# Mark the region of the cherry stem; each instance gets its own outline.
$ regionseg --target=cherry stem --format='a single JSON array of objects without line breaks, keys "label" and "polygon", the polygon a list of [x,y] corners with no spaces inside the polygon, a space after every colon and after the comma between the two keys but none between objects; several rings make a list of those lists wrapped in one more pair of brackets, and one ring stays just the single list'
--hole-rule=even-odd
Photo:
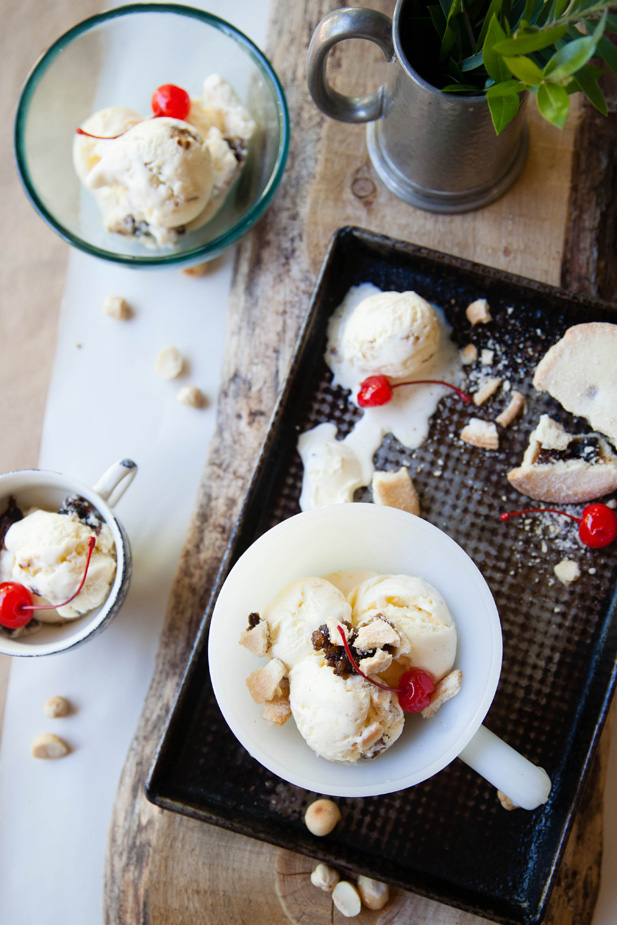
[{"label": "cherry stem", "polygon": [[570,518],[580,524],[581,522],[581,518],[567,512],[555,509],[545,508],[539,508],[535,509],[529,509],[511,512],[500,513],[500,519],[504,522],[514,516],[536,513],[556,513]]},{"label": "cherry stem", "polygon": [[411,381],[407,381],[398,383],[390,383],[392,389],[404,386],[419,384],[432,384],[445,386],[453,390],[461,399],[464,403],[468,404],[472,401],[471,396],[452,384],[445,381],[437,380],[415,380]]},{"label": "cherry stem", "polygon": [[352,656],[350,648],[347,641],[343,627],[339,624],[337,628],[342,639],[347,656],[356,672],[366,680],[384,690],[396,693],[402,693],[401,689],[397,688],[393,688],[376,681],[365,674],[359,667]]},{"label": "cherry stem", "polygon": [[78,127],[75,131],[76,133],[81,135],[99,140],[113,140],[118,138],[127,132],[126,131],[116,135],[112,136],[101,136],[90,133]]},{"label": "cherry stem", "polygon": [[75,599],[82,589],[85,583],[92,554],[96,541],[96,537],[91,535],[88,540],[88,551],[84,570],[80,584],[76,590],[68,599],[61,603],[50,605],[45,605],[41,606],[35,605],[23,605],[20,610],[51,610],[60,608],[65,606]]}]

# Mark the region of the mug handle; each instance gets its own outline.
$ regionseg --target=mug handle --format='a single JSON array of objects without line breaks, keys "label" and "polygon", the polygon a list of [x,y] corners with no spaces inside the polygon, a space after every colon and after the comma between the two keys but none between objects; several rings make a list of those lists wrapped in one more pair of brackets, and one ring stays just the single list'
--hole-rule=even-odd
[{"label": "mug handle", "polygon": [[360,97],[348,96],[335,91],[326,79],[326,64],[328,55],[333,46],[346,39],[359,38],[370,40],[380,47],[388,61],[393,61],[392,20],[381,12],[363,8],[347,8],[333,11],[324,17],[316,28],[309,45],[306,71],[309,90],[316,105],[329,117],[345,122],[368,122],[382,117],[385,109],[385,87],[380,87],[375,93]]},{"label": "mug handle", "polygon": [[481,725],[471,740],[459,755],[466,764],[510,798],[517,806],[529,810],[535,809],[547,801],[551,787],[551,781],[546,771],[532,763],[485,727]]},{"label": "mug handle", "polygon": [[131,483],[137,472],[137,464],[133,461],[129,459],[123,459],[110,466],[102,475],[92,489],[97,494],[111,507],[115,506]]}]

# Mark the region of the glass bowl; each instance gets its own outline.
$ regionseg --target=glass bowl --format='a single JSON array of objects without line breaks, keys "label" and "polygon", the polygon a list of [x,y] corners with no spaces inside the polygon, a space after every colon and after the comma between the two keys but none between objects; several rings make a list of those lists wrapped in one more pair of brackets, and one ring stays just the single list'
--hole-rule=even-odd
[{"label": "glass bowl", "polygon": [[[65,241],[94,256],[135,268],[197,263],[212,259],[249,231],[268,206],[283,173],[288,151],[289,121],[284,94],[276,74],[262,52],[236,28],[216,16],[189,7],[171,4],[146,3],[122,6],[84,20],[59,38],[36,63],[22,91],[16,114],[14,141],[17,168],[26,192],[36,211]],[[153,91],[162,84],[173,83],[185,88],[191,96],[200,96],[204,78],[215,72],[227,80],[257,123],[257,130],[249,144],[247,161],[218,213],[204,226],[181,236],[175,245],[163,248],[148,247],[137,239],[106,231],[93,194],[83,188],[72,166],[72,145],[76,127],[93,112],[111,105],[127,106],[147,116]]]}]

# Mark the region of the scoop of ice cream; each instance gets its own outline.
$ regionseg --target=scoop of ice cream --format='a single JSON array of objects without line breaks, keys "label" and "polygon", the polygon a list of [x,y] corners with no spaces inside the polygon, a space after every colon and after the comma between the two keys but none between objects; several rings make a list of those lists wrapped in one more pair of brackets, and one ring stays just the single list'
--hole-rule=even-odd
[{"label": "scoop of ice cream", "polygon": [[[35,596],[35,603],[57,604],[69,598],[75,591],[81,581],[85,568],[88,550],[88,539],[93,533],[91,528],[70,516],[36,509],[8,529],[5,539],[6,551],[3,555],[3,580],[12,580],[25,585]],[[97,535],[84,587],[71,603],[54,611],[35,611],[36,619],[42,622],[57,622],[59,618],[74,619],[102,604],[108,594],[116,569],[115,543],[108,526],[103,524]]]},{"label": "scoop of ice cream", "polygon": [[192,126],[182,120],[160,117],[141,121],[112,142],[107,143],[99,160],[85,178],[85,185],[94,192],[108,189],[114,197],[99,198],[108,230],[130,232],[133,227],[145,222],[148,232],[160,243],[169,243],[169,232],[192,221],[203,211],[210,197],[213,179],[210,153],[203,139]]},{"label": "scoop of ice cream", "polygon": [[290,672],[290,706],[297,728],[307,743],[316,754],[331,761],[355,762],[361,758],[371,758],[392,745],[401,734],[404,723],[404,715],[395,694],[379,689],[356,674],[345,677],[339,676],[318,656],[314,655],[301,660]]},{"label": "scoop of ice cream", "polygon": [[344,596],[333,584],[323,578],[310,577],[297,580],[286,586],[261,614],[262,618],[268,624],[270,644],[268,655],[282,661],[289,669],[294,667],[303,659],[314,652],[311,637],[313,632],[323,624],[336,626],[337,622],[351,619],[351,608]]},{"label": "scoop of ice cream", "polygon": [[306,510],[324,506],[329,504],[351,502],[356,489],[366,483],[366,478],[360,461],[351,448],[344,442],[336,439],[336,426],[327,421],[301,435],[298,441],[298,450],[304,466],[304,479],[302,495],[300,503],[302,510]]},{"label": "scoop of ice cream", "polygon": [[[88,174],[101,159],[105,151],[118,136],[123,134],[142,121],[142,116],[130,108],[121,106],[111,106],[98,111],[87,118],[80,127],[90,135],[75,134],[73,142],[73,160],[74,168],[79,178],[84,182]],[[88,137],[92,135],[98,137]]]},{"label": "scoop of ice cream", "polygon": [[379,373],[394,379],[403,379],[415,374],[433,357],[439,346],[440,332],[439,323],[431,305],[415,292],[380,292],[363,300],[355,307],[342,332],[341,347],[343,359],[354,366],[361,375]]},{"label": "scoop of ice cream", "polygon": [[400,672],[409,665],[428,671],[437,682],[452,669],[456,653],[457,633],[452,615],[446,603],[438,591],[422,578],[405,575],[388,575],[370,578],[362,583],[347,597],[352,607],[354,624],[359,626],[381,614],[395,627],[401,638],[401,645],[395,649],[394,656]]}]

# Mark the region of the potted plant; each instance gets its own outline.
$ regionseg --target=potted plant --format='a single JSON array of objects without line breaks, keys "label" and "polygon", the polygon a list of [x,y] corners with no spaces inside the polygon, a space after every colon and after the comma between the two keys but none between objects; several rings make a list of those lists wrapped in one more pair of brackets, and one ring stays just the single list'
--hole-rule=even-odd
[{"label": "potted plant", "polygon": [[430,83],[448,93],[485,93],[495,129],[498,134],[510,123],[518,111],[520,94],[528,90],[535,95],[540,113],[551,123],[562,129],[569,111],[569,96],[581,90],[601,113],[607,114],[606,102],[597,80],[604,71],[590,62],[596,55],[617,75],[617,49],[606,36],[607,32],[617,33],[617,4],[587,0],[444,0],[438,3],[411,0],[405,6],[404,28],[410,56],[419,71]]},{"label": "potted plant", "polygon": [[[367,142],[372,164],[380,178],[398,196],[416,206],[436,212],[459,212],[483,206],[505,193],[521,171],[527,153],[528,133],[524,112],[527,99],[535,94],[541,115],[557,126],[564,127],[572,92],[582,91],[602,113],[608,110],[597,80],[604,70],[591,61],[597,57],[617,75],[617,49],[606,36],[617,31],[617,3],[574,0],[397,0],[392,19],[377,11],[363,8],[337,9],[326,16],[316,28],[309,46],[306,75],[312,97],[325,114],[343,121],[368,123]],[[377,44],[391,63],[387,83],[367,96],[344,96],[330,86],[325,72],[328,53],[338,42],[350,38],[365,38]]]}]

